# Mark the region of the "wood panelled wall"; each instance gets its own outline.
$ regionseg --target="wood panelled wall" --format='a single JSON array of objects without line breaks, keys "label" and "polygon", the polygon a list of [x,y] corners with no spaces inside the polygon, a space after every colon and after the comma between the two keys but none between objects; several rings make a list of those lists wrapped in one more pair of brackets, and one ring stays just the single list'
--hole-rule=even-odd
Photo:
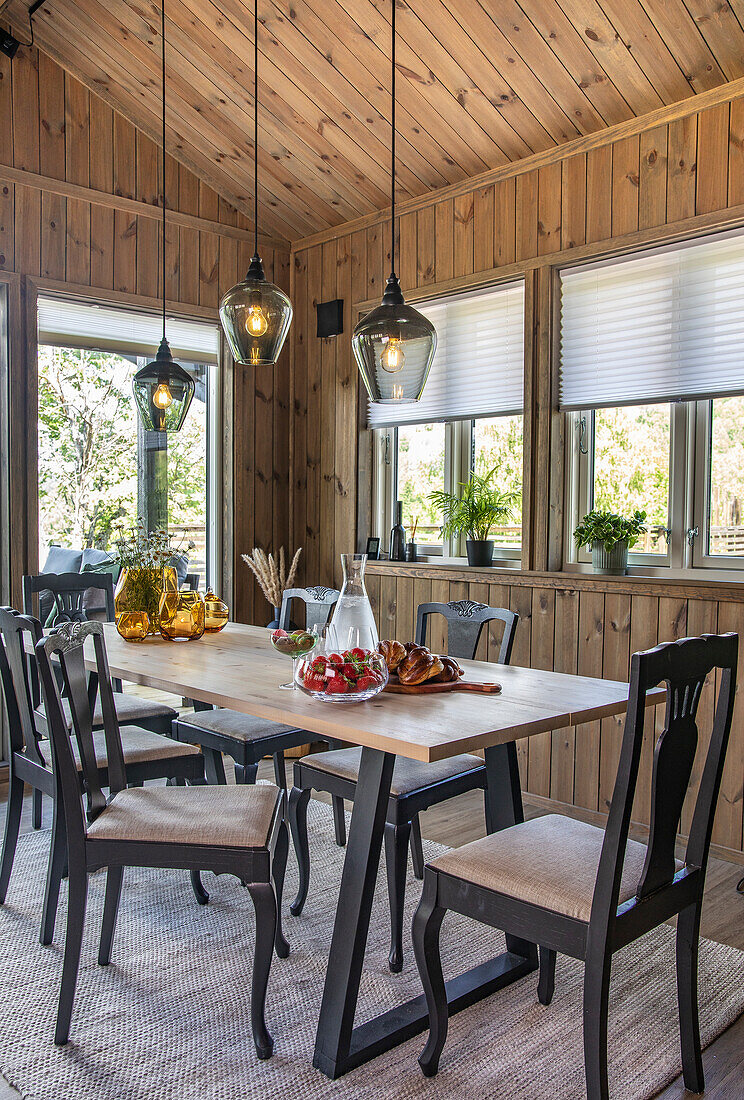
[{"label": "wood panelled wall", "polygon": [[[383,634],[411,637],[415,607],[421,600],[467,598],[513,607],[521,616],[515,662],[627,680],[630,652],[657,642],[704,630],[744,630],[744,605],[732,589],[732,600],[688,596],[687,585],[622,589],[610,580],[587,588],[567,574],[548,587],[528,570],[559,569],[562,556],[562,418],[554,410],[552,265],[645,243],[675,233],[692,233],[744,218],[744,99],[734,99],[543,165],[425,205],[402,215],[397,222],[400,278],[411,297],[466,287],[524,271],[534,325],[527,327],[526,418],[527,571],[514,584],[500,578],[488,584],[464,570],[445,581],[435,569],[391,575],[378,565],[371,583]],[[292,542],[304,546],[304,577],[310,583],[337,583],[339,554],[367,538],[366,516],[357,521],[359,389],[350,347],[355,304],[379,297],[390,265],[390,225],[380,220],[319,242],[297,243],[293,262],[294,340],[292,416]],[[536,739],[520,750],[525,788],[538,796],[577,806],[589,814],[606,811],[618,757],[621,725],[610,720]],[[740,854],[743,846],[744,714],[738,714],[716,825],[716,843]],[[337,297],[345,299],[345,334],[333,341],[315,338],[315,302]],[[638,820],[647,820],[648,791],[637,807]],[[650,728],[644,768],[648,779],[652,741]]]},{"label": "wood panelled wall", "polygon": [[[151,305],[162,292],[159,220],[135,212],[119,199],[159,206],[161,153],[156,144],[41,52],[21,48],[13,62],[0,56],[0,269],[70,287],[72,293],[88,287],[115,293],[131,304]],[[233,477],[232,512],[224,520],[232,529],[236,561],[225,565],[234,573],[234,613],[240,621],[266,620],[263,601],[239,556],[255,544],[270,549],[288,541],[288,429],[289,353],[275,370],[260,375],[237,367],[224,413],[228,476]],[[221,294],[245,274],[254,247],[246,218],[169,155],[165,158],[167,207],[192,219],[171,219],[166,233],[166,293],[172,308],[214,317]],[[262,248],[267,277],[289,289],[289,257],[286,251]],[[54,180],[103,193],[99,202],[57,193]],[[3,178],[2,165],[16,170],[14,179],[32,172],[33,186]],[[33,560],[21,563],[21,571],[34,566]],[[16,360],[13,370],[25,369]]]},{"label": "wood panelled wall", "polygon": [[[716,588],[695,587],[687,589],[633,580],[610,586],[593,577],[517,576],[480,570],[470,573],[438,567],[397,567],[377,562],[368,569],[368,589],[382,637],[411,638],[417,606],[422,602],[467,599],[512,609],[520,615],[512,661],[518,665],[627,681],[631,654],[664,641],[717,630],[739,632],[742,642],[740,661],[744,661],[744,592],[727,594]],[[518,744],[522,787],[536,796],[586,811],[589,819],[608,810],[620,753],[623,719],[616,717],[526,739]],[[734,853],[743,852],[744,715],[740,714],[733,731],[715,826],[714,843]],[[663,707],[649,711],[634,818],[640,824],[648,824],[653,743],[663,727]],[[481,638],[477,659],[497,660],[501,629],[498,624]],[[700,705],[701,726],[709,734],[714,694],[712,682],[707,684]],[[429,644],[436,649],[446,644],[443,629],[433,620]],[[696,787],[707,742],[700,741],[695,767]],[[687,834],[692,816],[689,798],[682,819],[682,833]],[[742,666],[740,692],[744,692],[744,670]]]}]

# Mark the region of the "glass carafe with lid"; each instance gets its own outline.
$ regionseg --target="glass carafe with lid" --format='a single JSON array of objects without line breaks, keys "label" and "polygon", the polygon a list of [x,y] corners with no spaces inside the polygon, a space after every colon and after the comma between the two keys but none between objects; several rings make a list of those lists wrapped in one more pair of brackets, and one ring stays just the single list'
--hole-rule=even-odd
[{"label": "glass carafe with lid", "polygon": [[343,586],[331,620],[331,625],[338,646],[341,651],[357,647],[368,650],[374,650],[379,640],[379,636],[364,581],[364,574],[367,561],[367,554],[342,554],[341,559],[343,570]]}]

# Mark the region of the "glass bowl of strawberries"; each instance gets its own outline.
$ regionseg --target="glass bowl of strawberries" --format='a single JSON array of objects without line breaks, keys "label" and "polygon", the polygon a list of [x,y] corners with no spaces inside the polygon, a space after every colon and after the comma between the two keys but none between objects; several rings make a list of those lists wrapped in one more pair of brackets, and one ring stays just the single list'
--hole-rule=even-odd
[{"label": "glass bowl of strawberries", "polygon": [[313,698],[342,703],[355,703],[371,699],[383,690],[388,680],[388,671],[384,658],[375,651],[360,646],[345,650],[331,650],[310,654],[296,662],[294,668],[295,683],[306,694]]}]

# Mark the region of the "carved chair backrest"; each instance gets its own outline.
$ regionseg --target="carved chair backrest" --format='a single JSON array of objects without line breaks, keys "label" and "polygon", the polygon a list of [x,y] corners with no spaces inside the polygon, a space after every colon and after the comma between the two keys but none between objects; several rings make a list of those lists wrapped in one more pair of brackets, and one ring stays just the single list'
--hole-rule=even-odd
[{"label": "carved chair backrest", "polygon": [[314,628],[320,631],[327,623],[340,594],[338,590],[319,585],[306,588],[287,589],[283,592],[281,610],[279,622],[281,628],[287,630],[290,626],[292,601],[299,598],[306,606],[306,629],[311,632]]},{"label": "carved chair backrest", "polygon": [[647,855],[635,895],[639,902],[673,885],[676,872],[675,845],[684,800],[689,787],[698,743],[698,706],[706,680],[719,683],[712,728],[696,799],[685,861],[685,867],[705,869],[733,711],[738,653],[738,635],[732,633],[689,638],[664,644],[632,656],[628,707],[619,765],[599,867],[591,921],[610,922],[615,916],[643,742],[647,691],[665,682],[667,688],[664,728],[655,745],[651,783],[651,814]]},{"label": "carved chair backrest", "polygon": [[468,600],[462,600],[446,603],[425,603],[418,606],[415,636],[416,644],[425,645],[430,615],[440,614],[447,620],[447,653],[454,658],[474,659],[483,627],[486,623],[497,620],[503,622],[503,631],[499,650],[498,663],[508,665],[510,661],[519,614],[507,609],[494,607]]},{"label": "carved chair backrest", "polygon": [[23,752],[32,761],[42,767],[49,767],[51,762],[46,760],[39,746],[40,738],[36,729],[33,713],[34,707],[38,701],[34,697],[34,682],[31,675],[31,667],[25,647],[26,635],[34,646],[42,636],[41,624],[34,617],[22,615],[10,607],[0,607],[0,671],[8,721],[11,752],[16,753]]},{"label": "carved chair backrest", "polygon": [[[69,840],[78,843],[85,832],[78,767],[73,753],[72,736],[76,740],[81,767],[86,803],[85,815],[89,821],[95,820],[107,803],[102,791],[93,737],[93,713],[97,692],[101,701],[106,748],[109,788],[112,795],[126,787],[125,766],[107,658],[102,624],[98,622],[61,623],[48,637],[37,642],[36,653],[53,753],[55,774],[63,797]],[[65,696],[69,703],[72,725],[70,730],[65,717],[55,664],[60,668]],[[95,659],[95,668],[89,676],[86,671],[84,648],[87,639],[92,641],[92,654]]]},{"label": "carved chair backrest", "polygon": [[114,620],[114,599],[113,578],[110,573],[76,573],[28,575],[23,577],[23,598],[24,614],[33,615],[33,598],[35,594],[50,593],[56,611],[54,625],[64,622],[85,621],[86,613],[83,604],[84,594],[90,589],[96,589],[104,592],[106,604],[106,617],[109,622]]}]

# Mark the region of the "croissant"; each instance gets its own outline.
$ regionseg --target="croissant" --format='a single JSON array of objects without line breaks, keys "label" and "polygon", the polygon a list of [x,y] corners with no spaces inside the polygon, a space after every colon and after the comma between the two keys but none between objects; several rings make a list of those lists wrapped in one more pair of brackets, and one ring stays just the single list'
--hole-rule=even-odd
[{"label": "croissant", "polygon": [[406,651],[402,643],[396,640],[382,640],[378,642],[377,650],[385,659],[389,672],[394,672],[406,657]]},{"label": "croissant", "polygon": [[428,681],[442,673],[444,667],[439,657],[423,647],[415,647],[407,656],[403,662],[399,665],[397,670],[400,683],[406,685],[416,685]]},{"label": "croissant", "polygon": [[440,655],[438,659],[443,664],[443,671],[436,676],[435,682],[442,683],[448,683],[455,682],[461,678],[463,674],[463,670],[454,658],[444,655]]}]

